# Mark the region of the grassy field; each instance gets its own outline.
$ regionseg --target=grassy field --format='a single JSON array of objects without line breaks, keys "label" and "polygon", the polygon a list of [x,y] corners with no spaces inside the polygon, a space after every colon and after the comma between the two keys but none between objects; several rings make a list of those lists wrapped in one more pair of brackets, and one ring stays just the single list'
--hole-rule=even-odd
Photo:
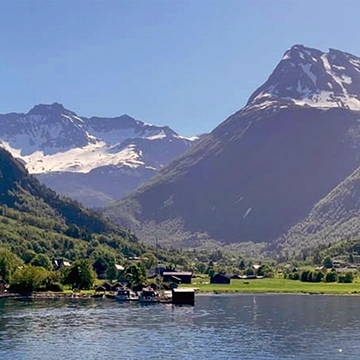
[{"label": "grassy field", "polygon": [[194,278],[192,284],[184,285],[180,285],[183,287],[192,287],[197,289],[201,293],[297,293],[320,294],[360,294],[360,281],[357,280],[350,284],[336,283],[327,283],[323,282],[317,283],[311,283],[285,279],[275,278],[270,278],[247,280],[242,280],[232,279],[230,284],[225,285],[204,283],[207,279],[199,278]]}]

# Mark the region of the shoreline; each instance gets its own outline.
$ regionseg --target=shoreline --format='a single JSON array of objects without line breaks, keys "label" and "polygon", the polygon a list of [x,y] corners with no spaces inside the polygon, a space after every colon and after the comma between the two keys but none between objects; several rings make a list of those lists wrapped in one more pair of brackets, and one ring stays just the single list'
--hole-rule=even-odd
[{"label": "shoreline", "polygon": [[[93,294],[79,293],[31,293],[27,294],[17,293],[0,293],[0,302],[2,299],[19,300],[26,300],[41,299],[43,300],[52,299],[56,300],[61,299],[67,299],[71,300],[75,299],[79,300],[100,299],[100,300],[109,299],[113,299],[113,297],[105,294],[104,296],[100,297]],[[217,296],[236,295],[292,295],[308,296],[312,295],[341,296],[360,296],[360,292],[356,291],[352,292],[335,293],[317,292],[307,292],[303,291],[295,292],[287,292],[265,291],[241,291],[235,290],[231,291],[225,290],[203,291],[196,291],[197,289],[195,290],[196,296],[206,296],[213,295]]]}]

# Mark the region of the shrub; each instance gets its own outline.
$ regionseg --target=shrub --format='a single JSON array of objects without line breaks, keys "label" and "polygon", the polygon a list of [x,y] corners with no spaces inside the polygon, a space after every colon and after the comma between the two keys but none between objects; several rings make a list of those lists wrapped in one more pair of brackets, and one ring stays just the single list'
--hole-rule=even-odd
[{"label": "shrub", "polygon": [[325,282],[336,282],[338,279],[337,273],[335,271],[331,271],[327,273],[325,277]]},{"label": "shrub", "polygon": [[288,274],[288,278],[292,280],[299,280],[300,278],[300,277],[299,273],[295,272],[290,273]]},{"label": "shrub", "polygon": [[350,272],[345,272],[340,274],[338,278],[338,282],[341,283],[352,283],[354,278],[354,277],[353,273],[349,271]]},{"label": "shrub", "polygon": [[324,276],[321,272],[317,271],[303,271],[301,274],[300,280],[304,282],[321,282],[321,281],[324,277]]}]

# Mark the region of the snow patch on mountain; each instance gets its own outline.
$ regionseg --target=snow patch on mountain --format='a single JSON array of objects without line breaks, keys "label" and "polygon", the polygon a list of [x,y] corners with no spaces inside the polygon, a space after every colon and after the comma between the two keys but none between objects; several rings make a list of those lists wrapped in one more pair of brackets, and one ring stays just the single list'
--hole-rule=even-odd
[{"label": "snow patch on mountain", "polygon": [[[0,115],[0,145],[7,149],[14,156],[24,161],[30,173],[37,174],[55,172],[87,173],[96,168],[113,165],[131,169],[142,167],[157,169],[165,165],[164,161],[157,162],[153,160],[147,163],[149,159],[156,158],[156,151],[159,152],[164,147],[164,152],[171,157],[172,148],[175,155],[192,146],[197,137],[187,138],[179,135],[168,127],[162,127],[141,122],[126,115],[116,118],[83,118],[66,109],[60,104],[55,103],[51,105],[37,105],[26,114],[10,114]],[[172,141],[182,143],[171,145]],[[148,152],[155,151],[153,155]]]},{"label": "snow patch on mountain", "polygon": [[266,82],[258,89],[254,93],[250,98],[245,109],[261,109],[280,101],[284,106],[284,103],[321,108],[328,108],[337,107],[346,108],[351,110],[360,111],[360,59],[353,55],[347,53],[332,49],[325,53],[315,49],[307,48],[301,45],[295,45],[291,49],[287,50],[279,64]]}]

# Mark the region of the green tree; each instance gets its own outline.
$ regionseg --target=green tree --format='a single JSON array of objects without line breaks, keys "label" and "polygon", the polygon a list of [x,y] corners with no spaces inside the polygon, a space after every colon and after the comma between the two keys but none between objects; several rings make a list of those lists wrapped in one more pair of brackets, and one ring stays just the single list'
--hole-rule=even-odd
[{"label": "green tree", "polygon": [[102,279],[106,277],[106,274],[109,269],[114,269],[115,267],[115,256],[114,251],[113,251],[105,246],[99,246],[91,255],[91,260],[93,263],[93,267],[97,274],[98,278]]},{"label": "green tree", "polygon": [[354,263],[354,259],[352,253],[350,253],[349,256],[349,261],[350,263]]},{"label": "green tree", "polygon": [[330,271],[326,274],[325,278],[325,282],[336,282],[338,279],[337,273],[334,271]]},{"label": "green tree", "polygon": [[347,272],[341,273],[338,278],[338,282],[341,283],[352,283],[354,278],[354,276],[353,272],[349,271]]},{"label": "green tree", "polygon": [[207,264],[206,266],[206,264],[202,262],[198,262],[196,265],[196,268],[199,273],[205,273],[206,269]]},{"label": "green tree", "polygon": [[313,254],[313,263],[314,265],[318,265],[321,264],[321,258],[319,250],[315,250]]},{"label": "green tree", "polygon": [[239,265],[239,269],[241,270],[245,270],[246,265],[245,264],[243,260],[241,260]]},{"label": "green tree", "polygon": [[12,278],[11,285],[12,288],[19,291],[27,291],[32,292],[40,289],[45,289],[48,277],[49,277],[49,272],[45,269],[43,267],[39,267],[30,265],[25,265],[15,271]]},{"label": "green tree", "polygon": [[256,274],[256,275],[261,276],[269,277],[273,277],[273,270],[269,265],[265,264],[263,264],[257,269]]},{"label": "green tree", "polygon": [[221,261],[219,260],[223,259],[223,252],[219,249],[215,251],[214,251],[210,254],[209,259],[214,262]]},{"label": "green tree", "polygon": [[215,270],[213,268],[209,268],[208,267],[207,272],[210,278],[214,276],[215,274]]},{"label": "green tree", "polygon": [[254,270],[253,269],[249,267],[249,268],[246,269],[244,273],[246,275],[254,275]]},{"label": "green tree", "polygon": [[292,280],[298,280],[300,279],[300,275],[295,271],[296,272],[291,272],[288,274],[288,278]]},{"label": "green tree", "polygon": [[300,276],[300,280],[303,282],[307,282],[308,280],[310,271],[303,271]]},{"label": "green tree", "polygon": [[333,264],[331,259],[328,255],[323,261],[323,267],[324,265],[327,269],[331,269],[333,266]]},{"label": "green tree", "polygon": [[49,257],[45,254],[38,254],[31,260],[30,264],[33,266],[42,267],[47,270],[52,270],[53,268],[53,266]]},{"label": "green tree", "polygon": [[147,252],[141,256],[141,260],[144,265],[147,268],[145,269],[150,269],[154,267],[155,267],[156,263],[156,258],[154,254]]},{"label": "green tree", "polygon": [[139,284],[143,284],[146,280],[147,276],[146,275],[146,270],[144,266],[141,262],[136,263],[138,264],[132,264],[125,269],[125,276],[131,284],[135,285]]},{"label": "green tree", "polygon": [[73,224],[71,224],[66,230],[64,233],[68,236],[74,238],[79,239],[80,237],[80,230],[78,226]]},{"label": "green tree", "polygon": [[11,277],[18,267],[22,265],[22,260],[17,256],[8,250],[6,249],[1,249],[0,247],[0,278],[3,278],[6,282],[10,282],[11,278]]},{"label": "green tree", "polygon": [[77,288],[82,290],[86,290],[90,289],[93,285],[95,281],[96,277],[95,271],[93,270],[92,265],[89,261],[84,259],[76,260],[69,269],[65,269],[64,272],[62,282],[63,284],[72,286],[72,288]]}]

